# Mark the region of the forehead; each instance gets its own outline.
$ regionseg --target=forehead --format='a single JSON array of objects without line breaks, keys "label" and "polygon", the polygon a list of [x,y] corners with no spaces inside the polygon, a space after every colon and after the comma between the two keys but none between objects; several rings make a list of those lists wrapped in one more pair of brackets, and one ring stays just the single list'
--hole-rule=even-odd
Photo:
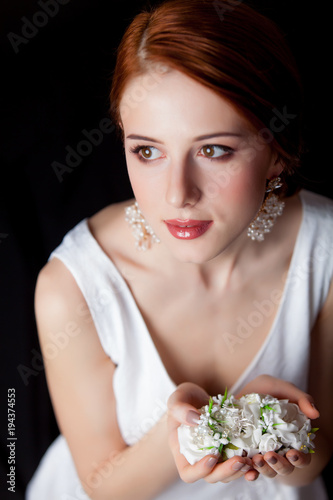
[{"label": "forehead", "polygon": [[120,102],[120,114],[124,128],[139,128],[141,133],[144,128],[148,130],[155,129],[162,132],[171,132],[170,128],[179,135],[182,131],[190,134],[197,135],[216,128],[230,130],[236,133],[243,133],[250,128],[250,124],[230,102],[212,90],[177,70],[170,70],[164,73],[158,72],[148,72],[131,80],[127,86]]}]

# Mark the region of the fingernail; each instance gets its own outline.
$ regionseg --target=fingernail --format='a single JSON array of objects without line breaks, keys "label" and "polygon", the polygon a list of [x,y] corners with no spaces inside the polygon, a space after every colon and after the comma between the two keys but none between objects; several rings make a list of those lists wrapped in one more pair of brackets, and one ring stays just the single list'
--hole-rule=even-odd
[{"label": "fingernail", "polygon": [[311,402],[311,405],[315,411],[316,410],[319,414],[319,411],[313,402],[312,404]]},{"label": "fingernail", "polygon": [[273,456],[271,457],[268,459],[267,458],[267,462],[271,464],[271,465],[275,465],[277,462],[278,461],[276,457]]},{"label": "fingernail", "polygon": [[190,409],[186,415],[186,420],[188,424],[193,424],[198,425],[200,421],[200,414]]},{"label": "fingernail", "polygon": [[213,468],[216,464],[218,460],[218,457],[211,457],[207,460],[206,464],[209,468]]},{"label": "fingernail", "polygon": [[264,466],[265,464],[264,460],[259,460],[255,462],[255,466],[259,467],[260,468]]},{"label": "fingernail", "polygon": [[240,470],[243,472],[246,472],[251,469],[251,466],[246,464],[245,463],[244,468],[243,466]]},{"label": "fingernail", "polygon": [[241,470],[244,465],[242,462],[236,462],[232,465],[232,469],[235,471],[237,471]]},{"label": "fingernail", "polygon": [[297,462],[295,461],[299,460],[299,456],[295,455],[290,455],[289,454],[288,459],[294,462]]}]

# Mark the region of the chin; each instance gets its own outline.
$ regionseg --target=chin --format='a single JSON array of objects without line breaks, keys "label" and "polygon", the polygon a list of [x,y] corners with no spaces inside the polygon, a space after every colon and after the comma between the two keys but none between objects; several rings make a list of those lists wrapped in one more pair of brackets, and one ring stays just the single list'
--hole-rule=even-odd
[{"label": "chin", "polygon": [[206,247],[202,249],[185,248],[181,249],[169,248],[174,257],[179,261],[185,263],[198,264],[196,265],[204,264],[214,259],[223,253],[223,249],[209,249],[207,244]]}]

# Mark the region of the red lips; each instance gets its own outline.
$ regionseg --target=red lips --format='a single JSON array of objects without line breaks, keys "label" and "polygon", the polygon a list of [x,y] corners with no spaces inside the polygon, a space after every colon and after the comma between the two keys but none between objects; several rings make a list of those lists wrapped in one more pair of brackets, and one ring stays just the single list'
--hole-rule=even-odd
[{"label": "red lips", "polygon": [[175,219],[170,220],[166,220],[164,221],[170,233],[177,239],[190,240],[197,238],[203,235],[210,227],[214,222],[210,220],[206,221],[200,220],[193,220],[189,219],[185,220]]}]

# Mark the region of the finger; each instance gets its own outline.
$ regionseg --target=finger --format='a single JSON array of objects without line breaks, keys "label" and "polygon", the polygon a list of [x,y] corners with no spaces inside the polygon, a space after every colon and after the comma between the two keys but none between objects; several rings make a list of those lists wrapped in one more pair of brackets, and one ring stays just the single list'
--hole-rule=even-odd
[{"label": "finger", "polygon": [[264,459],[265,461],[270,467],[273,470],[279,475],[284,476],[286,476],[292,473],[294,469],[293,465],[283,456],[278,454],[274,452],[269,452],[264,455]]},{"label": "finger", "polygon": [[219,463],[214,467],[210,474],[205,477],[205,481],[209,483],[214,483],[219,482],[228,483],[237,479],[245,475],[251,473],[250,478],[256,476],[256,472],[251,472],[253,471],[253,467],[251,459],[244,457],[237,457],[239,456],[226,460],[225,462]]},{"label": "finger", "polygon": [[302,411],[311,419],[315,419],[319,417],[319,410],[315,407],[313,397],[303,391],[290,382],[270,376],[265,374],[258,377],[252,381],[243,388],[242,392],[236,395],[236,399],[247,393],[254,392],[264,394],[268,394],[279,399],[287,399],[292,402],[297,403]]},{"label": "finger", "polygon": [[209,395],[204,389],[197,385],[189,382],[186,382],[179,385],[176,390],[172,393],[168,400],[168,408],[171,410],[180,403],[188,404],[198,409],[198,404],[203,405],[207,403],[209,399]]},{"label": "finger", "polygon": [[179,385],[175,392],[168,398],[168,405],[169,415],[179,423],[183,423],[189,425],[197,425],[201,412],[197,409],[208,403],[209,397],[205,390],[193,383],[184,383]]},{"label": "finger", "polygon": [[251,482],[257,480],[259,476],[260,475],[258,471],[253,468],[244,474],[244,477],[246,480]]},{"label": "finger", "polygon": [[264,459],[264,457],[260,454],[253,456],[252,460],[254,468],[258,471],[258,473],[263,475],[269,478],[274,478],[277,474],[277,472],[273,469],[270,466]]},{"label": "finger", "polygon": [[287,452],[285,456],[288,461],[296,468],[301,468],[305,467],[309,465],[311,461],[311,454],[309,453],[305,454],[297,450],[293,449]]},{"label": "finger", "polygon": [[180,476],[183,481],[187,483],[192,483],[200,479],[206,478],[211,472],[217,464],[218,456],[209,455],[201,459],[200,461],[193,465],[190,465],[187,461],[184,456],[178,453],[174,455],[175,462]]},{"label": "finger", "polygon": [[299,404],[300,409],[307,417],[311,419],[315,419],[319,418],[320,414],[318,409],[315,406],[313,398],[310,395],[306,394],[301,397],[300,398],[297,403]]}]

